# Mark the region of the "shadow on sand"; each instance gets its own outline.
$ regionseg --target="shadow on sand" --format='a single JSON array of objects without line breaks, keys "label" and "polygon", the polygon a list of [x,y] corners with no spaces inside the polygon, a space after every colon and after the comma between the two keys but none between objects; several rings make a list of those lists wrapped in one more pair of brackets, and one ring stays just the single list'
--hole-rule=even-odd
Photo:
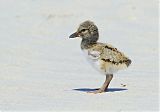
[{"label": "shadow on sand", "polygon": [[[73,90],[85,92],[94,91],[99,89],[97,88],[93,89],[89,88],[76,88],[78,89],[73,89]],[[121,88],[108,88],[108,90],[104,92],[111,92],[124,91],[129,89]]]}]

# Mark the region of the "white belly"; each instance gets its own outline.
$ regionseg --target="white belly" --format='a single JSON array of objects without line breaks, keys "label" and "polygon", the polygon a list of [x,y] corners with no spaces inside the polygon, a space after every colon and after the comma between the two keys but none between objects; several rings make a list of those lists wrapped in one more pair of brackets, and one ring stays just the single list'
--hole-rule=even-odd
[{"label": "white belly", "polygon": [[115,66],[110,64],[110,65],[106,67],[103,69],[102,70],[102,66],[100,60],[94,60],[87,58],[87,60],[92,66],[94,68],[101,73],[106,75],[107,74],[111,74],[116,73],[119,69],[120,68],[116,67],[116,64]]}]

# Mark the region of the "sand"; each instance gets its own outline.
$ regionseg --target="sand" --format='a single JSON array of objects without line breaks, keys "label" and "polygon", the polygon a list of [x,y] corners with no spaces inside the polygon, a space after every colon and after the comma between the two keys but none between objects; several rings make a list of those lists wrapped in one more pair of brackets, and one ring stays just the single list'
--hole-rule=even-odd
[{"label": "sand", "polygon": [[[66,111],[92,111],[104,112],[113,111],[119,112],[138,111],[158,111],[159,99],[159,94],[158,49],[158,0],[87,0],[85,1],[79,0],[11,0],[1,0],[0,3],[0,59],[0,111]],[[75,31],[79,23],[80,23],[86,20],[93,20],[98,27],[100,34],[100,40],[98,41],[109,43],[116,47],[132,59],[132,65],[127,69],[116,73],[109,87],[109,91],[101,94],[87,94],[86,91],[93,90],[101,86],[105,80],[105,76],[96,71],[89,65],[80,49],[80,39],[68,39],[69,35]]]}]

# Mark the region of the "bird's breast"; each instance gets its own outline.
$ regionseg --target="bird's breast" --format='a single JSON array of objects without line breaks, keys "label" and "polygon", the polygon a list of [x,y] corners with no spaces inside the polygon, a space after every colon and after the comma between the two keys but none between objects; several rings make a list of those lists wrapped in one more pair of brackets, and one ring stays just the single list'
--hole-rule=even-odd
[{"label": "bird's breast", "polygon": [[97,55],[93,56],[95,55],[89,54],[91,53],[87,50],[83,50],[83,52],[85,56],[85,57],[89,63],[90,63],[92,67],[102,73],[103,71],[101,69],[101,64],[99,58],[99,56]]}]

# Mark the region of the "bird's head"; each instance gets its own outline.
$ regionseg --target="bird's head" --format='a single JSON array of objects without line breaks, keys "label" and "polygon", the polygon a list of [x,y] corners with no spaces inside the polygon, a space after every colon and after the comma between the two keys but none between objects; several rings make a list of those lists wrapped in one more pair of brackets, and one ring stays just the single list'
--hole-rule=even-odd
[{"label": "bird's head", "polygon": [[86,40],[90,40],[96,42],[98,40],[99,36],[98,29],[96,25],[91,21],[87,20],[88,21],[85,21],[79,25],[79,26],[76,32],[70,35],[69,38],[81,37],[82,39]]}]

